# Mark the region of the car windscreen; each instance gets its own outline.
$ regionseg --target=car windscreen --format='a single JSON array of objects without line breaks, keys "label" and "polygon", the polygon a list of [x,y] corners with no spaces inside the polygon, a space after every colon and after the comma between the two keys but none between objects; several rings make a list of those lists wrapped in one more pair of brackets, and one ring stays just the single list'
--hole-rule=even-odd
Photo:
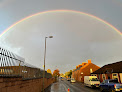
[{"label": "car windscreen", "polygon": [[109,83],[119,83],[118,80],[109,80]]},{"label": "car windscreen", "polygon": [[91,81],[100,81],[96,78],[92,78]]}]

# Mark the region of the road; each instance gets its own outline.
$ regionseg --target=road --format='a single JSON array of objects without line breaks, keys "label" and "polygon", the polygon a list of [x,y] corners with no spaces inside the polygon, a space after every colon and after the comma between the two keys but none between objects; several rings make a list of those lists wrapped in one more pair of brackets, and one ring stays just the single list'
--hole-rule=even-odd
[{"label": "road", "polygon": [[85,84],[81,83],[76,83],[78,82],[74,83],[70,83],[70,81],[67,81],[65,78],[63,81],[59,80],[59,82],[53,83],[48,89],[47,88],[45,92],[68,92],[68,87],[70,90],[70,92],[100,92],[99,88],[90,88],[83,85]]}]

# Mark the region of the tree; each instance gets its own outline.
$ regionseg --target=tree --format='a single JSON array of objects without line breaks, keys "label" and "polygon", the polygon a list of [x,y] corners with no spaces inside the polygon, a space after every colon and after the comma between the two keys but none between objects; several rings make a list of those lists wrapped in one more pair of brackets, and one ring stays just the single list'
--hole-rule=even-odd
[{"label": "tree", "polygon": [[62,73],[61,72],[60,77],[64,77],[64,74]]},{"label": "tree", "polygon": [[55,78],[55,82],[58,81],[58,77],[60,76],[59,71],[58,69],[57,69],[53,71],[53,77]]},{"label": "tree", "polygon": [[69,77],[71,78],[72,72],[72,70],[70,70],[68,76]]},{"label": "tree", "polygon": [[57,69],[53,71],[53,76],[58,76],[59,78],[60,74],[58,69]]},{"label": "tree", "polygon": [[48,73],[52,74],[50,69],[48,69],[47,72]]},{"label": "tree", "polygon": [[71,79],[72,71],[71,69],[70,71],[69,71],[65,73],[65,77],[70,77]]}]

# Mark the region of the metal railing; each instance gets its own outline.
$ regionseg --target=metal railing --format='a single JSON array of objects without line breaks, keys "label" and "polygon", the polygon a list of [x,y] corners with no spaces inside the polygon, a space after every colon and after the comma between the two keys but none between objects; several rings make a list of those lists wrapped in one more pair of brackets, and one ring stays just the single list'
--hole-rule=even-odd
[{"label": "metal railing", "polygon": [[[0,76],[5,77],[22,77],[24,79],[38,78],[43,77],[43,70],[27,63],[26,64],[25,59],[7,50],[4,50],[6,49],[0,47]],[[45,77],[48,78],[52,77],[53,76],[45,71]]]}]

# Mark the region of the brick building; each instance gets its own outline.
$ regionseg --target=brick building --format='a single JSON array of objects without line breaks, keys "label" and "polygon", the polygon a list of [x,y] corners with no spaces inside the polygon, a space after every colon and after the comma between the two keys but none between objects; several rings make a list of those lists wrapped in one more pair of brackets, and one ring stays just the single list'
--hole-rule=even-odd
[{"label": "brick building", "polygon": [[122,61],[121,61],[114,63],[105,65],[99,69],[95,71],[92,73],[91,74],[91,75],[96,76],[98,77],[101,82],[107,79],[118,79],[118,82],[122,83]]},{"label": "brick building", "polygon": [[77,68],[72,72],[72,76],[75,80],[80,82],[84,82],[84,76],[89,76],[90,74],[91,73],[99,69],[100,67],[92,63],[91,64],[91,60],[88,60],[88,64],[87,62],[83,62],[83,63],[75,67]]}]

